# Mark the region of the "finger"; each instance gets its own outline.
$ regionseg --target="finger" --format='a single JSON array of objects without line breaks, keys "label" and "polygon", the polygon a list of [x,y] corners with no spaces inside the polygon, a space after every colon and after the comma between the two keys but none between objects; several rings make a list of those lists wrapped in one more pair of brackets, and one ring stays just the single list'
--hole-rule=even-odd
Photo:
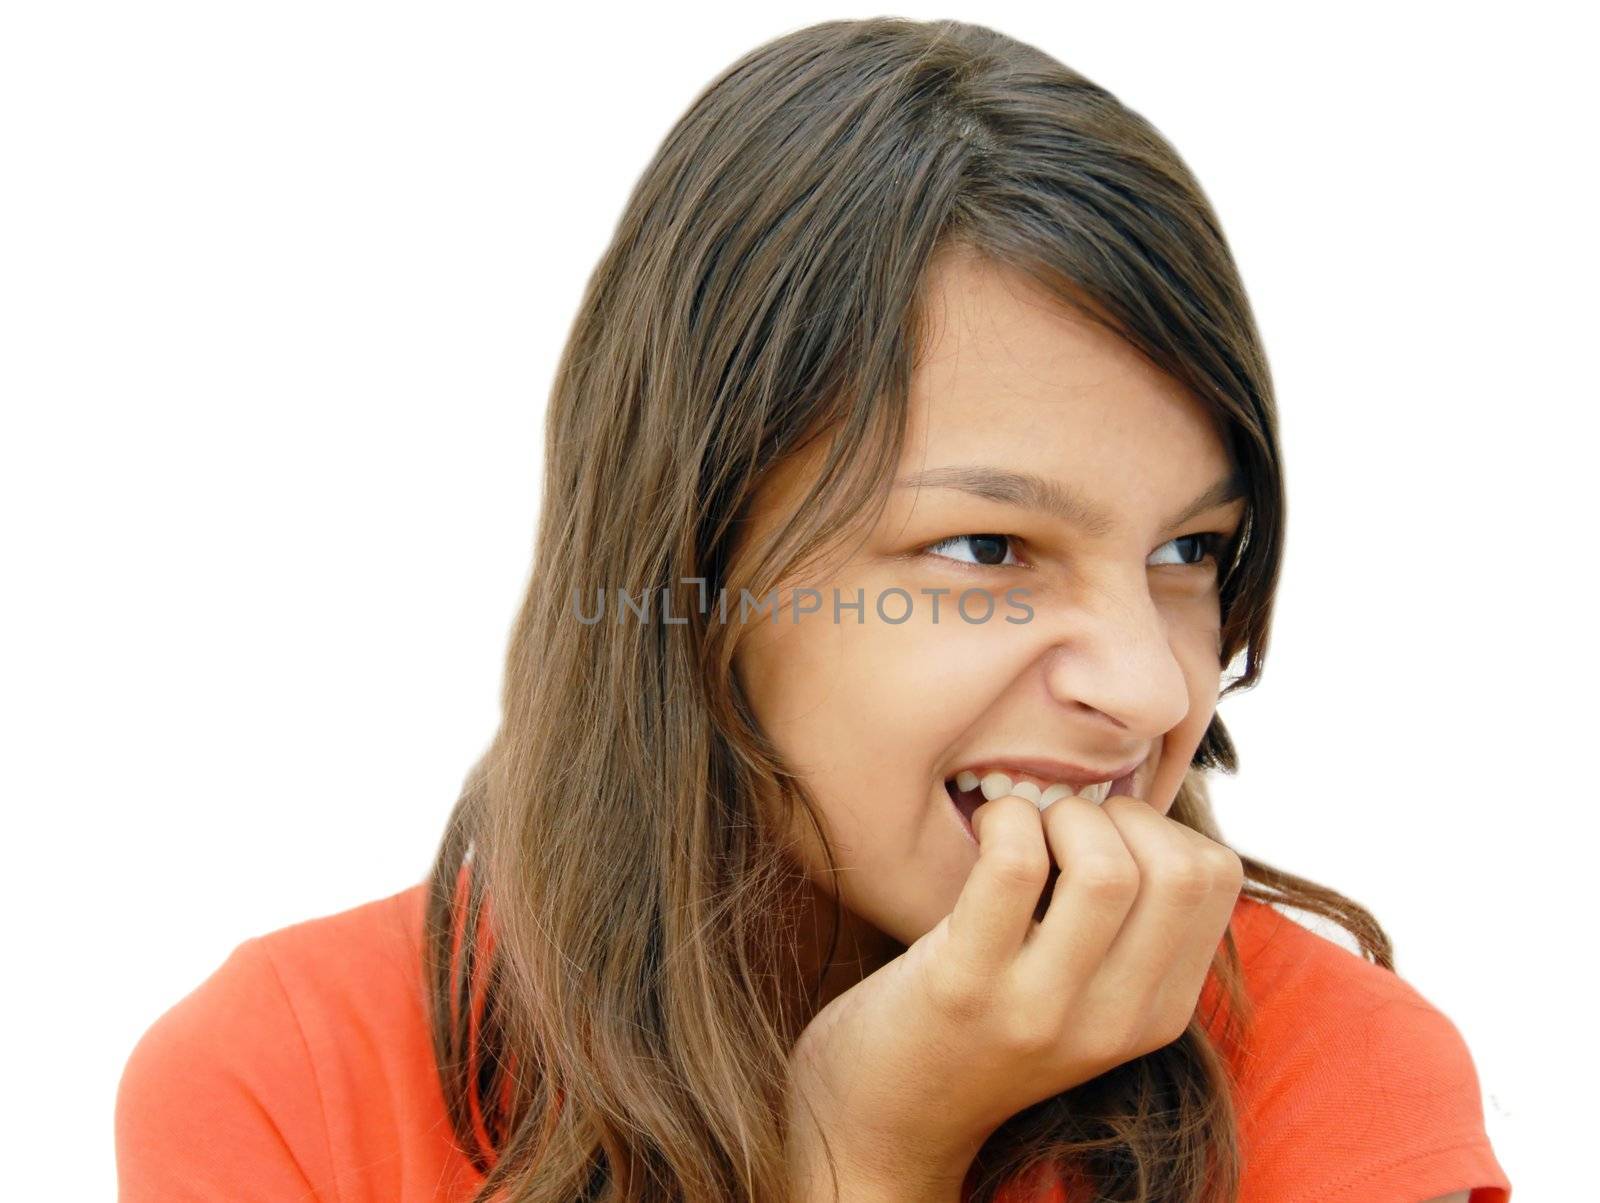
[{"label": "finger", "polygon": [[1161,983],[1162,992],[1169,1005],[1181,1003],[1184,1012],[1192,1012],[1205,982],[1213,967],[1244,882],[1243,862],[1233,850],[1208,838],[1183,824],[1174,823],[1202,856],[1211,864],[1215,886],[1213,897],[1195,911],[1189,940],[1184,943],[1173,963],[1172,971]]},{"label": "finger", "polygon": [[982,972],[996,972],[1011,965],[1031,926],[1033,912],[1051,865],[1036,806],[1025,798],[1009,795],[985,802],[974,813],[971,824],[979,843],[979,858],[962,889],[950,917],[949,931],[952,948],[964,963]]},{"label": "finger", "polygon": [[1155,1005],[1165,992],[1197,995],[1232,908],[1232,895],[1219,875],[1219,861],[1194,841],[1197,834],[1135,798],[1108,799],[1103,812],[1116,825],[1140,870],[1140,889],[1125,923],[1107,952],[1102,968],[1105,984],[1119,996]]},{"label": "finger", "polygon": [[1034,928],[1024,954],[1032,970],[1042,974],[1047,989],[1063,998],[1098,973],[1100,965],[1125,923],[1139,888],[1138,866],[1118,828],[1096,803],[1070,794],[1056,801],[1041,814],[1051,853],[1059,870],[1044,917]]}]

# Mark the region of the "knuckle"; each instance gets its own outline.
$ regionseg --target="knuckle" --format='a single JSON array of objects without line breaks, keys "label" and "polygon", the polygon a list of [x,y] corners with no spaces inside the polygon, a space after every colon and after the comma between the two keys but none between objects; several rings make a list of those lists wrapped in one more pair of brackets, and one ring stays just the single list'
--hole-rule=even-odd
[{"label": "knuckle", "polygon": [[935,1009],[957,1023],[967,1023],[975,1020],[989,1010],[989,989],[987,983],[964,967],[951,965],[935,967],[928,975],[927,990]]},{"label": "knuckle", "polygon": [[1042,846],[1037,849],[1022,847],[1009,847],[995,850],[992,857],[992,872],[1003,882],[1022,885],[1042,885],[1048,876],[1050,861]]},{"label": "knuckle", "polygon": [[1158,889],[1186,903],[1197,903],[1208,897],[1213,890],[1214,878],[1208,859],[1189,853],[1182,853],[1163,860],[1153,872]]},{"label": "knuckle", "polygon": [[1242,859],[1233,849],[1220,845],[1215,845],[1215,851],[1208,853],[1208,860],[1213,880],[1217,887],[1236,892],[1242,887],[1245,877]]},{"label": "knuckle", "polygon": [[1080,888],[1084,893],[1097,900],[1122,901],[1138,893],[1140,877],[1137,865],[1130,857],[1095,856],[1086,858],[1075,865]]},{"label": "knuckle", "polygon": [[1049,1010],[1039,1010],[1020,1015],[1011,1025],[1008,1035],[1009,1043],[1015,1051],[1029,1055],[1041,1055],[1054,1049],[1061,1036],[1061,1026]]},{"label": "knuckle", "polygon": [[1097,1028],[1096,1051],[1099,1060],[1109,1065],[1120,1064],[1147,1051],[1144,1045],[1145,1026],[1137,1012],[1123,1009]]}]

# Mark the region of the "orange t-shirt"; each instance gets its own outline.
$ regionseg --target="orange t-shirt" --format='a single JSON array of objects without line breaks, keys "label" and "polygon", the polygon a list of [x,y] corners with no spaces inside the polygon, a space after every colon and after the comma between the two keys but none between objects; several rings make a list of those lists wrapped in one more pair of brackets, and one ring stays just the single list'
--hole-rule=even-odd
[{"label": "orange t-shirt", "polygon": [[[419,965],[425,885],[417,884],[392,896],[243,941],[211,976],[157,1019],[138,1041],[123,1071],[116,1100],[115,1135],[120,1203],[315,1201],[322,1203],[465,1203],[482,1179],[455,1145],[433,1064]],[[1478,1078],[1468,1049],[1451,1021],[1404,981],[1266,905],[1240,897],[1232,921],[1255,1014],[1236,1094],[1243,1162],[1241,1203],[1418,1203],[1470,1187],[1472,1203],[1508,1203],[1511,1188],[1485,1134]],[[1044,1190],[1040,1203],[1069,1203],[1060,1185]]]}]

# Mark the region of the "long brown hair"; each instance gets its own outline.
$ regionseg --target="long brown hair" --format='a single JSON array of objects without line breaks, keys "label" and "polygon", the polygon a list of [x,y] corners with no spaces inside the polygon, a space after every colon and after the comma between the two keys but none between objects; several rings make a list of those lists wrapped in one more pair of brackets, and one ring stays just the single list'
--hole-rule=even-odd
[{"label": "long brown hair", "polygon": [[[1219,224],[1194,177],[1157,130],[1102,88],[1030,46],[975,24],[879,19],[817,23],[758,46],[715,79],[673,127],[642,176],[589,283],[553,383],[534,571],[509,644],[499,731],[461,790],[431,873],[425,953],[435,1053],[455,1136],[485,1178],[478,1200],[783,1200],[786,1055],[809,1015],[787,1003],[801,870],[777,836],[796,813],[823,837],[812,799],[755,722],[730,668],[738,627],[706,612],[719,590],[762,597],[795,566],[883,504],[904,433],[908,380],[925,332],[923,283],[935,254],[956,245],[1025,274],[1114,330],[1211,407],[1247,483],[1247,518],[1221,582],[1223,664],[1245,661],[1222,695],[1252,686],[1261,674],[1283,549],[1284,489],[1272,385],[1252,313]],[[1236,1198],[1239,1172],[1228,1058],[1249,1011],[1231,930],[1212,968],[1216,994],[1179,1040],[1019,1113],[990,1136],[973,1168],[974,1203],[991,1201],[999,1184],[1053,1163],[1090,1179],[1103,1199],[1198,1203]],[[1346,926],[1372,960],[1392,969],[1388,939],[1369,912],[1336,892],[1245,856],[1246,896],[1307,909]],[[763,547],[746,552],[739,533],[765,473],[799,448],[828,451],[813,491]],[[1220,718],[1213,718],[1169,816],[1221,842],[1205,790],[1207,770],[1236,771],[1236,751]],[[616,590],[655,603],[651,621],[579,621]]]}]

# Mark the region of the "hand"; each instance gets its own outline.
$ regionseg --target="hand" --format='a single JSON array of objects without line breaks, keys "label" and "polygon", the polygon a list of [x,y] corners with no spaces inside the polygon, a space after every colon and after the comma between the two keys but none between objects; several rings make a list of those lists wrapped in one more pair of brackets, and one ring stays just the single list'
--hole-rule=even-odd
[{"label": "hand", "polygon": [[[883,1186],[911,1183],[931,1196],[956,1190],[985,1139],[1011,1115],[1175,1040],[1186,1030],[1244,880],[1237,854],[1129,796],[1112,795],[1101,806],[1071,795],[1041,811],[1024,798],[1009,796],[983,803],[971,819],[980,854],[951,913],[899,956],[826,1005],[803,1031],[790,1056],[793,1088],[814,1107],[800,1128],[812,1142],[820,1131],[851,1181]],[[1049,898],[1041,901],[1053,860],[1061,868]]]}]

